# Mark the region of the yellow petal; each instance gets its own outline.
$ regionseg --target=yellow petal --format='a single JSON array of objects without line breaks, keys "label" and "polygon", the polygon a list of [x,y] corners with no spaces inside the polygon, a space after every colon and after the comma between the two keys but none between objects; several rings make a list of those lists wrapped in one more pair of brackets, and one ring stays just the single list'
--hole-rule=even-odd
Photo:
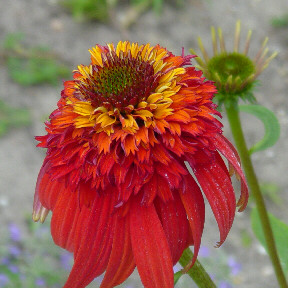
[{"label": "yellow petal", "polygon": [[147,116],[149,118],[151,118],[153,117],[153,113],[149,112],[151,111],[145,110],[139,110],[141,111],[137,111],[136,110],[135,115],[139,116],[145,121],[147,120]]},{"label": "yellow petal", "polygon": [[103,67],[103,63],[101,55],[102,51],[100,47],[98,46],[96,46],[89,50],[89,51],[91,55],[92,64],[97,65]]},{"label": "yellow petal", "polygon": [[108,117],[110,116],[106,113],[102,113],[104,114],[100,114],[97,119],[96,121],[97,125],[98,123],[102,125],[100,126],[103,127],[103,128],[113,124],[117,121],[116,120],[115,118]]},{"label": "yellow petal", "polygon": [[94,109],[93,108],[90,102],[86,102],[80,101],[74,104],[73,107],[74,112],[80,115],[85,116],[90,116],[93,112]]},{"label": "yellow petal", "polygon": [[137,108],[146,108],[148,104],[147,102],[144,101],[140,102],[137,106]]},{"label": "yellow petal", "polygon": [[160,99],[162,99],[162,94],[160,93],[154,93],[150,95],[147,99],[147,103],[151,104],[156,102]]}]

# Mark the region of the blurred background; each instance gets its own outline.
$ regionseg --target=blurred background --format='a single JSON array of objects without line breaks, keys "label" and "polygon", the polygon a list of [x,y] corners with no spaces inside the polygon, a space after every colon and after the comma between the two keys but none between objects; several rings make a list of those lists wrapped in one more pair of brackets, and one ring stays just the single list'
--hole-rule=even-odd
[{"label": "blurred background", "polygon": [[[253,29],[250,56],[255,56],[265,37],[269,37],[268,48],[279,53],[260,77],[261,84],[257,86],[255,93],[258,102],[273,111],[278,118],[281,126],[281,136],[276,145],[263,152],[254,153],[253,158],[257,172],[269,210],[284,222],[288,223],[288,213],[286,208],[288,204],[288,140],[288,0],[220,0],[216,1],[210,0],[126,0],[0,0],[1,13],[0,22],[0,287],[56,287],[60,287],[64,283],[73,262],[72,256],[54,245],[49,233],[49,218],[46,224],[32,223],[31,219],[33,196],[37,176],[46,152],[35,147],[34,135],[44,135],[44,121],[55,108],[61,92],[63,80],[71,79],[73,70],[80,64],[89,64],[90,57],[88,50],[96,44],[116,43],[120,40],[138,41],[140,44],[149,42],[153,45],[158,43],[174,53],[179,55],[183,46],[187,55],[191,47],[199,52],[196,38],[200,35],[208,52],[212,51],[210,29],[212,25],[222,28],[228,48],[233,48],[233,38],[236,20],[242,20],[242,50],[248,29]],[[251,228],[250,211],[253,206],[251,202],[245,212],[237,215],[232,229],[224,245],[218,249],[214,248],[219,238],[217,226],[208,206],[202,247],[199,258],[220,288],[231,287],[264,288],[278,287],[272,267],[264,249],[255,238]],[[243,115],[243,121],[249,146],[262,138],[264,130],[260,121],[248,115]],[[136,273],[121,287],[142,287]],[[192,281],[184,275],[179,281],[176,287],[194,287]],[[225,136],[232,140],[224,113],[223,118]],[[97,279],[88,287],[98,287],[101,280]]]}]

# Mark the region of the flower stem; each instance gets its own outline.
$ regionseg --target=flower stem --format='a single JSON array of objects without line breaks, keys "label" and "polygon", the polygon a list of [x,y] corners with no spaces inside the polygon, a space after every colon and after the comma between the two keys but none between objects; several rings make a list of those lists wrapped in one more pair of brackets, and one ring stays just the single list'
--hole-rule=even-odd
[{"label": "flower stem", "polygon": [[[200,288],[216,288],[216,286],[206,271],[198,260],[197,259],[195,263],[193,266],[187,273],[194,281],[197,285]],[[193,252],[188,247],[183,253],[179,261],[183,268],[184,267],[190,262],[193,257]]]},{"label": "flower stem", "polygon": [[238,104],[234,103],[232,104],[230,103],[225,105],[226,110],[232,133],[234,140],[240,156],[250,190],[254,197],[256,203],[256,207],[259,215],[267,246],[268,253],[272,262],[277,279],[280,287],[283,288],[287,288],[288,287],[279,259],[271,226],[264,200],[258,182],[247,147],[242,128],[239,113]]}]

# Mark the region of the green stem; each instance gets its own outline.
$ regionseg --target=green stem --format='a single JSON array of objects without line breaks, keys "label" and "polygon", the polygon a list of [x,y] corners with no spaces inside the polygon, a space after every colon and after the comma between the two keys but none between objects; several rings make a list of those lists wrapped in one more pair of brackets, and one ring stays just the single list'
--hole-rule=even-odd
[{"label": "green stem", "polygon": [[225,105],[226,110],[232,133],[234,140],[240,156],[250,190],[254,197],[256,203],[256,207],[259,215],[267,246],[268,253],[272,262],[278,282],[281,288],[287,288],[288,286],[279,259],[271,226],[264,200],[262,195],[256,175],[254,170],[250,156],[246,143],[243,132],[239,115],[238,103],[230,104]]},{"label": "green stem", "polygon": [[[197,285],[200,288],[216,288],[216,286],[206,271],[198,260],[197,259],[195,263],[193,266],[187,273],[194,281]],[[183,268],[184,267],[188,264],[189,264],[192,258],[193,258],[193,253],[188,247],[183,253],[179,261]]]}]

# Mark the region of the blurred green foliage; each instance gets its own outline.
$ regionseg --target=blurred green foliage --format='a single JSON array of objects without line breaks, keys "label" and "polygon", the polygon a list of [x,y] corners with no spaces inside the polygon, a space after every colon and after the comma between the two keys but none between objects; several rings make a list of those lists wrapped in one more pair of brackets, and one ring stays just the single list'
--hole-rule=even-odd
[{"label": "blurred green foliage", "polygon": [[109,1],[105,0],[64,0],[60,2],[60,3],[71,12],[72,16],[78,21],[91,20],[96,20],[104,22],[108,20],[109,16],[109,7],[107,2]]},{"label": "blurred green foliage", "polygon": [[283,201],[279,195],[281,189],[280,188],[276,183],[268,182],[264,182],[266,183],[261,183],[260,186],[261,191],[265,197],[271,201],[275,204],[279,206],[283,205]]},{"label": "blurred green foliage", "polygon": [[28,126],[31,122],[29,111],[25,109],[15,108],[11,107],[5,103],[1,100],[0,101],[0,137],[4,135],[8,130],[10,128],[15,127]]},{"label": "blurred green foliage", "polygon": [[285,15],[278,17],[274,17],[271,21],[272,26],[276,27],[277,28],[288,27],[288,14],[285,14]]},{"label": "blurred green foliage", "polygon": [[149,5],[147,6],[152,6],[153,10],[157,13],[160,13],[163,7],[163,2],[165,1],[161,0],[151,0],[153,1],[149,0],[132,0],[130,1],[132,5],[143,5],[143,3]]},{"label": "blurred green foliage", "polygon": [[[279,257],[282,265],[287,275],[288,269],[288,247],[287,243],[288,235],[288,225],[270,213],[268,213],[269,218],[273,232],[276,244],[277,249],[279,253]],[[267,246],[260,219],[256,208],[253,208],[253,209],[251,213],[251,219],[252,229],[255,235],[266,251],[268,254]]]},{"label": "blurred green foliage", "polygon": [[251,247],[253,239],[250,234],[249,234],[247,230],[242,230],[240,236],[241,234],[241,242],[243,246],[243,247],[247,248]]},{"label": "blurred green foliage", "polygon": [[[128,1],[114,0],[60,0],[60,4],[70,11],[70,12],[77,21],[87,21],[94,20],[104,22],[106,22],[110,20],[111,11],[116,8],[125,5],[125,7],[134,9],[138,10],[142,12],[145,10],[152,8],[156,14],[160,14],[163,8],[164,0],[132,0]],[[172,5],[181,6],[185,0],[178,0],[170,1],[166,0],[166,2],[170,2]]]},{"label": "blurred green foliage", "polygon": [[[260,183],[260,189],[265,199],[280,207],[283,205],[283,201],[280,196],[281,190],[280,186],[275,183],[269,182],[262,182],[264,183]],[[253,195],[252,192],[249,196],[249,204],[253,204],[254,206],[255,200]]]},{"label": "blurred green foliage", "polygon": [[7,65],[9,74],[14,81],[22,85],[34,85],[47,83],[49,84],[56,85],[59,83],[59,79],[69,77],[71,73],[66,65],[62,64],[55,54],[52,53],[48,48],[42,47],[37,47],[33,48],[24,46],[22,42],[24,37],[23,34],[18,33],[14,34],[9,34],[5,37],[2,54]]}]

